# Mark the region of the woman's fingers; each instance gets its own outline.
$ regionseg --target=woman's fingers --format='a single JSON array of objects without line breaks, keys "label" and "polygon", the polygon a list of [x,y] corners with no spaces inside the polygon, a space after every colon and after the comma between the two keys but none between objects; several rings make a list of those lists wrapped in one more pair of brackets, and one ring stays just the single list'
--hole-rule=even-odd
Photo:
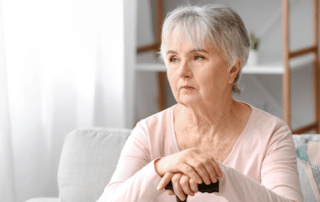
[{"label": "woman's fingers", "polygon": [[206,154],[202,153],[201,154],[195,153],[194,156],[195,157],[194,160],[193,165],[194,163],[197,167],[195,168],[198,174],[202,177],[203,181],[207,184],[210,184],[211,182],[215,183],[216,182],[218,177],[222,177],[222,173],[218,164],[212,157]]},{"label": "woman's fingers", "polygon": [[196,182],[199,184],[203,183],[202,182],[202,179],[200,175],[197,173],[195,168],[186,163],[187,164],[182,164],[180,167],[181,172],[187,175],[191,178]]},{"label": "woman's fingers", "polygon": [[197,193],[198,191],[198,185],[193,179],[189,178],[189,182],[190,186],[192,192]]},{"label": "woman's fingers", "polygon": [[174,195],[174,192],[170,190],[167,190],[167,194],[170,195]]},{"label": "woman's fingers", "polygon": [[[211,164],[210,168],[213,168],[214,170],[212,173],[216,174],[215,175],[216,180],[217,178],[221,178],[222,176],[222,172],[220,168],[218,163],[212,158],[208,158],[208,160]],[[212,182],[214,182],[213,180]]]},{"label": "woman's fingers", "polygon": [[[167,173],[169,174],[165,174],[164,177],[172,178],[174,190],[175,192],[171,191],[172,190],[167,190],[167,194],[170,195],[174,195],[175,193],[176,191],[176,194],[182,201],[182,199],[185,195],[185,194],[194,196],[198,191],[198,184],[185,174],[179,173],[173,174],[175,175],[171,177],[172,173]],[[181,189],[183,191],[179,191],[180,187]],[[179,185],[180,182],[180,186]]]},{"label": "woman's fingers", "polygon": [[214,168],[218,178],[221,178],[223,175],[218,163],[213,159],[210,160],[212,165]]},{"label": "woman's fingers", "polygon": [[[163,177],[167,173],[175,173],[179,172],[183,173],[187,175],[195,182],[199,184],[203,183],[210,184],[211,182],[215,183],[218,177],[221,177],[221,172],[218,164],[211,156],[195,148],[185,150],[161,159],[155,163],[155,167],[158,171],[160,176]],[[168,177],[163,178],[158,187],[159,190],[164,189],[165,185],[172,180]]]},{"label": "woman's fingers", "polygon": [[195,193],[194,193],[190,187],[189,181],[190,183],[190,177],[184,174],[183,174],[180,179],[180,184],[184,193],[186,193],[188,195],[194,196]]},{"label": "woman's fingers", "polygon": [[174,175],[174,174],[170,172],[166,172],[168,173],[165,173],[163,177],[161,179],[158,185],[157,190],[159,191],[164,189],[165,187],[171,180]]},{"label": "woman's fingers", "polygon": [[[214,170],[213,168],[209,169],[211,167],[212,167],[211,163],[208,163],[208,161],[202,159],[205,159],[200,155],[196,158],[192,158],[187,161],[188,164],[192,166],[195,171],[201,178],[201,183],[198,184],[201,184],[203,180],[206,184],[210,184],[211,182],[211,176],[209,175],[214,175]],[[190,176],[192,178],[188,173],[184,173]]]},{"label": "woman's fingers", "polygon": [[213,183],[217,182],[218,174],[216,170],[215,161],[212,159],[204,159],[205,162],[204,165],[210,178],[209,181],[205,182],[206,184],[210,184],[211,182]]},{"label": "woman's fingers", "polygon": [[180,200],[183,201],[187,198],[186,197],[184,193],[180,184],[180,180],[183,174],[181,173],[175,173],[173,177],[172,176],[172,181],[174,192],[177,197],[179,197]]}]

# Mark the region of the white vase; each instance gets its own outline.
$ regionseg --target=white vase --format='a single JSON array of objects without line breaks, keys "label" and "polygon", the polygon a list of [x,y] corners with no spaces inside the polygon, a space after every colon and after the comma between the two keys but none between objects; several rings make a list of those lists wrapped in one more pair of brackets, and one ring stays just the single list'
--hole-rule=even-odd
[{"label": "white vase", "polygon": [[247,63],[249,65],[258,65],[260,61],[258,60],[260,60],[259,56],[259,52],[255,50],[250,49],[248,58]]}]

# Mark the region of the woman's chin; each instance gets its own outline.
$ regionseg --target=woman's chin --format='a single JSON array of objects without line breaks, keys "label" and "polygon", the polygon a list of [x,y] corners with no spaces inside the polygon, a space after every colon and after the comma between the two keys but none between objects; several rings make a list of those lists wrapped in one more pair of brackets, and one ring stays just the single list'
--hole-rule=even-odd
[{"label": "woman's chin", "polygon": [[184,97],[184,98],[179,100],[178,102],[179,104],[188,105],[192,105],[190,106],[194,105],[198,105],[201,104],[201,100],[197,97],[193,97],[189,96],[191,97],[187,96],[189,97]]}]

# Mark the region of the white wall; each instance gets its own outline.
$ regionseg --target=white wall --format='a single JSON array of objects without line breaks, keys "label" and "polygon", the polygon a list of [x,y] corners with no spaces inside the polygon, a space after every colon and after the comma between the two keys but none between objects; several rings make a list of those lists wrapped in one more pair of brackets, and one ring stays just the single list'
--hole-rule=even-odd
[{"label": "white wall", "polygon": [[[281,1],[277,0],[253,0],[225,0],[221,1],[209,0],[191,0],[187,1],[183,0],[176,0],[174,1],[164,0],[165,13],[172,10],[178,6],[188,3],[191,4],[203,4],[215,2],[228,5],[235,9],[242,18],[249,32],[253,32],[257,34],[262,34],[261,38],[260,51],[262,57],[276,56],[282,58],[282,30],[281,25],[282,21],[281,14]],[[281,76],[277,75],[270,76],[262,75],[257,75],[253,77],[249,75],[243,75],[239,84],[244,88],[240,96],[235,96],[236,99],[240,99],[282,118],[282,83]],[[292,76],[292,102],[293,128],[311,122],[313,118],[312,68],[308,68],[294,72]],[[313,40],[312,13],[312,0],[291,0],[290,39],[291,50],[306,47],[312,45]],[[139,73],[141,78],[137,81],[137,85],[142,87],[137,89],[137,103],[144,103],[141,105],[137,105],[136,121],[151,115],[157,111],[157,81],[155,73]],[[167,105],[170,106],[176,102],[171,95],[171,91],[167,83],[166,95],[168,95],[167,100]],[[267,96],[261,92],[261,89],[257,87],[255,83],[260,83],[271,96]],[[138,35],[143,35],[143,30],[138,29]],[[271,24],[270,29],[265,30],[267,23]],[[138,28],[140,23],[138,18]]]}]

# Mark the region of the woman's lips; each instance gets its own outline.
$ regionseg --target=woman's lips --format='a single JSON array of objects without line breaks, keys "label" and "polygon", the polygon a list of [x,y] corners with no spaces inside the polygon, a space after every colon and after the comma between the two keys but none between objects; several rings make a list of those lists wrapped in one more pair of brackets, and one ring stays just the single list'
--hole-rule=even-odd
[{"label": "woman's lips", "polygon": [[192,90],[195,89],[191,86],[183,86],[182,89]]}]

